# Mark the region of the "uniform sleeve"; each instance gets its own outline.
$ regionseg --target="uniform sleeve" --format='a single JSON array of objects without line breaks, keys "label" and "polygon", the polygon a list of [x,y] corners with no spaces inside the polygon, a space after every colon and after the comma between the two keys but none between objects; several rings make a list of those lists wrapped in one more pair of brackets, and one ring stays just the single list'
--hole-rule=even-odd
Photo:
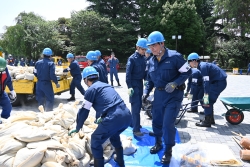
[{"label": "uniform sleeve", "polygon": [[131,77],[134,64],[133,59],[129,58],[127,62],[126,69],[126,79],[127,87],[130,88],[132,87],[132,82]]},{"label": "uniform sleeve", "polygon": [[55,74],[55,66],[53,62],[50,67],[50,77],[52,81],[56,84],[58,83],[57,78]]},{"label": "uniform sleeve", "polygon": [[37,63],[35,63],[35,65],[33,73],[37,78],[37,68],[36,70]]},{"label": "uniform sleeve", "polygon": [[84,99],[80,109],[79,110],[77,115],[76,124],[76,129],[79,130],[81,129],[83,125],[89,114],[89,112],[93,104],[95,97],[95,92],[97,92],[93,89],[88,89],[85,93]]},{"label": "uniform sleeve", "polygon": [[11,92],[13,90],[13,86],[11,78],[7,68],[6,69],[7,79],[6,80],[6,84]]},{"label": "uniform sleeve", "polygon": [[183,58],[181,55],[175,56],[176,60],[174,61],[176,61],[176,65],[180,74],[179,76],[174,82],[178,84],[176,85],[180,85],[182,84],[188,79],[191,74],[192,73],[191,68],[188,64]]}]

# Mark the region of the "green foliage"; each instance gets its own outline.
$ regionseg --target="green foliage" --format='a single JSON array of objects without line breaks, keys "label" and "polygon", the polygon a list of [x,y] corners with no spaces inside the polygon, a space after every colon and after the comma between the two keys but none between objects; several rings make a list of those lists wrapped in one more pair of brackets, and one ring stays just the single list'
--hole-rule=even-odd
[{"label": "green foliage", "polygon": [[168,1],[163,7],[163,11],[164,11],[162,20],[161,21],[161,26],[162,24],[161,30],[163,33],[165,37],[165,42],[167,47],[171,49],[176,49],[175,46],[176,40],[172,40],[172,35],[181,35],[182,39],[178,41],[178,48],[177,50],[184,54],[188,54],[195,51],[196,52],[200,49],[202,40],[203,40],[204,34],[204,28],[202,20],[196,11],[196,8],[193,1],[191,0],[180,0],[171,5]]}]

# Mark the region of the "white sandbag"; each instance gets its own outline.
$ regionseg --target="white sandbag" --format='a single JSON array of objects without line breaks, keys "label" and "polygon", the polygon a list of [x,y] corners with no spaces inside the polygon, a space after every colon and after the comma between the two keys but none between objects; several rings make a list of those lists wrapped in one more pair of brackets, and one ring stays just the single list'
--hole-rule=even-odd
[{"label": "white sandbag", "polygon": [[69,105],[70,104],[64,104],[60,103],[58,107],[58,109],[62,109],[68,112],[75,118],[77,117],[78,109],[78,107],[79,101],[75,101],[75,102]]},{"label": "white sandbag", "polygon": [[41,165],[43,166],[40,167],[65,167],[60,164],[61,163],[52,162],[47,162]]},{"label": "white sandbag", "polygon": [[19,80],[24,79],[25,78],[25,74],[20,74],[15,77],[18,81]]},{"label": "white sandbag", "polygon": [[[70,138],[67,146],[70,150],[75,156],[78,160],[79,159],[83,158],[86,152],[85,147],[85,145],[86,141],[84,137],[84,139],[80,139],[79,136],[76,140],[76,138]],[[74,135],[77,136],[79,135]]]},{"label": "white sandbag", "polygon": [[13,167],[32,167],[38,165],[41,161],[44,155],[44,152],[48,149],[45,147],[41,147],[34,149],[29,149],[27,147],[20,149],[17,153],[15,157],[15,158],[14,162]]},{"label": "white sandbag", "polygon": [[34,80],[34,76],[35,78],[34,74],[29,74],[31,73],[26,72],[24,78],[24,79],[29,80]]},{"label": "white sandbag", "polygon": [[85,120],[84,125],[89,125],[94,124],[95,118],[91,116],[90,116]]},{"label": "white sandbag", "polygon": [[12,133],[21,131],[26,128],[30,126],[28,125],[24,122],[13,122],[15,123],[11,123],[1,124],[4,125],[0,130],[0,136],[4,136],[11,135]]},{"label": "white sandbag", "polygon": [[104,150],[103,151],[104,156],[103,154],[104,160],[106,162],[108,162],[111,158],[114,152],[114,150],[112,146],[111,147],[111,143],[110,145],[106,146]]},{"label": "white sandbag", "polygon": [[90,165],[90,155],[87,153],[86,152],[83,158],[79,160],[80,162],[79,167],[89,167]]},{"label": "white sandbag", "polygon": [[55,131],[55,136],[60,137],[65,136],[63,135],[68,134],[68,130],[64,129],[61,125],[50,125],[50,123],[48,123],[44,125],[44,129],[53,131],[54,133]]},{"label": "white sandbag", "polygon": [[52,118],[53,120],[54,114],[51,112],[42,112],[44,113],[40,112],[38,113],[37,114],[38,118],[40,119],[44,119],[46,123],[47,122],[50,121]]},{"label": "white sandbag", "polygon": [[69,113],[63,110],[64,111],[60,111],[59,114],[55,115],[53,122],[55,122],[52,124],[57,125],[61,125],[63,128],[68,129],[69,129],[71,125],[75,122],[75,117],[74,117]]},{"label": "white sandbag", "polygon": [[8,135],[9,136],[4,136],[0,138],[0,155],[6,154],[12,152],[10,153],[15,153],[22,148],[24,148],[26,145],[26,143],[19,141],[13,138],[12,136]]},{"label": "white sandbag", "polygon": [[26,128],[21,131],[13,133],[12,134],[15,138],[21,141],[26,142],[33,142],[45,140],[52,137],[55,133],[53,131],[49,130],[44,130],[43,128],[34,126],[30,126]]},{"label": "white sandbag", "polygon": [[9,121],[12,123],[17,121],[32,120],[37,121],[39,120],[37,116],[36,112],[32,111],[19,111],[9,117],[8,120]]},{"label": "white sandbag", "polygon": [[126,155],[130,155],[134,153],[135,153],[136,149],[136,146],[132,143],[132,139],[133,138],[129,137],[123,135],[120,135],[121,140],[123,148],[123,154]]},{"label": "white sandbag", "polygon": [[16,153],[6,153],[8,154],[4,154],[0,156],[0,167],[12,167],[13,165]]},{"label": "white sandbag", "polygon": [[56,162],[56,150],[48,149],[47,149],[44,154],[43,159],[42,157],[41,163],[43,164],[47,162]]},{"label": "white sandbag", "polygon": [[28,73],[33,74],[34,68],[35,67],[28,67],[27,70]]},{"label": "white sandbag", "polygon": [[44,146],[50,149],[64,149],[64,146],[58,141],[54,139],[47,139],[47,140],[32,142],[31,142],[27,144],[27,148],[31,149],[38,148],[40,146]]}]

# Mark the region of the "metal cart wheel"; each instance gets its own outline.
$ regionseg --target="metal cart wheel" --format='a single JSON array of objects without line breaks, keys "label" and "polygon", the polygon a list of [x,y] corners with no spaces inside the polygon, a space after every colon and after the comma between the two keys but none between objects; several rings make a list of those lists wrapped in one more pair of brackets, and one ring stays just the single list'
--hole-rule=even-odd
[{"label": "metal cart wheel", "polygon": [[225,116],[227,121],[231,124],[236,125],[240,124],[244,119],[244,115],[243,112],[236,109],[231,109],[227,111]]}]

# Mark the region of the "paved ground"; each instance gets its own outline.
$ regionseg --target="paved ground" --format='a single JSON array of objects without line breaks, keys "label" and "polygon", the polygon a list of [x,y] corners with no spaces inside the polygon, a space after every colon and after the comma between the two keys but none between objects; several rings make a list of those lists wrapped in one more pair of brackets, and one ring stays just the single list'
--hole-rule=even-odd
[{"label": "paved ground", "polygon": [[[195,123],[204,116],[198,114],[194,114],[186,113],[180,123],[176,126],[179,132],[180,137],[182,143],[196,143],[201,141],[213,143],[220,143],[228,145],[233,152],[235,156],[239,159],[239,154],[240,148],[232,138],[233,134],[230,132],[232,131],[240,133],[244,136],[250,136],[250,128],[249,124],[250,120],[250,112],[244,112],[245,117],[242,123],[238,125],[232,125],[227,122],[225,118],[222,114],[226,112],[226,108],[223,105],[219,99],[216,103],[214,108],[215,112],[215,119],[216,125],[211,128],[203,128],[195,126]],[[239,97],[250,97],[249,84],[250,80],[250,76],[242,75],[228,75],[228,80],[227,78],[228,85],[226,89],[221,93],[220,97],[226,96]],[[122,86],[115,86],[115,88],[124,100],[128,107],[130,108],[130,103],[129,105],[128,98],[127,89],[125,81],[125,73],[119,73],[120,82]],[[16,107],[13,108],[13,113],[20,111],[25,111],[30,110],[37,111],[37,104],[34,100],[27,102],[26,106]],[[60,102],[66,103],[66,99],[70,97],[69,92],[66,92],[59,96],[55,96],[55,108]],[[141,125],[145,125],[150,126],[152,121],[141,111]],[[77,100],[82,100],[83,98],[77,89],[76,94]],[[189,102],[187,99],[183,99],[183,105]],[[250,162],[244,162],[244,166],[250,166]],[[96,113],[91,109],[91,116]],[[86,89],[87,88],[83,82],[82,83]],[[118,85],[117,84],[114,80],[114,85]],[[199,111],[202,111],[201,107]]]}]

